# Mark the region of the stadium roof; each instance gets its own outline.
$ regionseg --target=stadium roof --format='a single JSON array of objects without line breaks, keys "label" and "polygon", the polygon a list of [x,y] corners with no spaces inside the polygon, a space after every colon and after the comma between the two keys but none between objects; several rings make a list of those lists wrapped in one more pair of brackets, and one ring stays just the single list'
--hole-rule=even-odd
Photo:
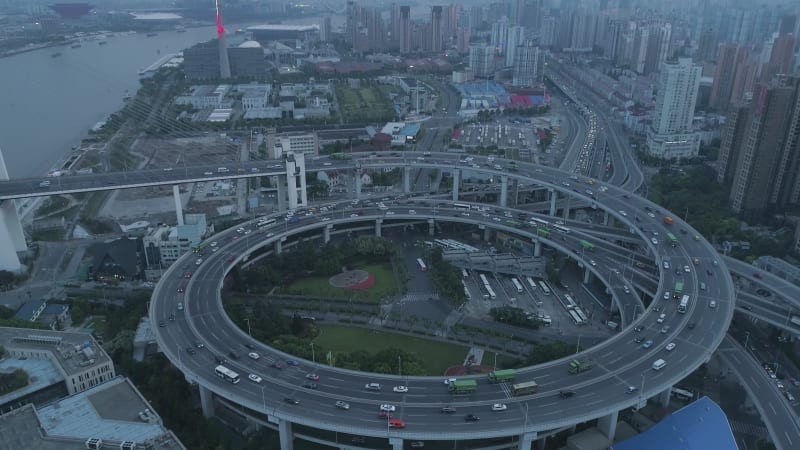
[{"label": "stadium roof", "polygon": [[703,397],[668,416],[644,433],[612,446],[612,450],[705,450],[709,449],[720,450],[737,450],[738,448],[726,415],[715,402],[706,397]]}]

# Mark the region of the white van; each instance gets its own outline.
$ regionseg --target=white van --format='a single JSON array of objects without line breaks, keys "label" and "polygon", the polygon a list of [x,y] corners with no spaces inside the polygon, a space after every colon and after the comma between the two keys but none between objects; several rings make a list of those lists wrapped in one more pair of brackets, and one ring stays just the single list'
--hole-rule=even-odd
[{"label": "white van", "polygon": [[661,370],[664,366],[665,368],[666,364],[665,360],[661,359],[658,359],[653,363],[652,368],[654,370]]}]

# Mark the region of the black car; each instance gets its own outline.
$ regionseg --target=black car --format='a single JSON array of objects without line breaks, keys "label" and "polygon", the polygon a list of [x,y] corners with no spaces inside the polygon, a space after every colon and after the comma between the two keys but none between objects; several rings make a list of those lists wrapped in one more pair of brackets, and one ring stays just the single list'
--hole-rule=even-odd
[{"label": "black car", "polygon": [[163,321],[159,321],[158,325],[160,326],[158,327],[164,327],[166,326],[166,322],[162,320]]},{"label": "black car", "polygon": [[441,408],[441,412],[447,414],[452,414],[456,412],[456,408],[448,406],[446,407]]},{"label": "black car", "polygon": [[639,332],[643,331],[643,326],[639,325],[638,325],[634,327],[634,332]]},{"label": "black car", "polygon": [[196,340],[195,345],[198,349],[201,349],[205,347],[205,345],[201,342]]},{"label": "black car", "polygon": [[255,345],[254,345],[250,343],[246,343],[248,344],[244,344],[246,348],[251,349],[251,350],[255,349]]},{"label": "black car", "polygon": [[316,390],[318,387],[319,386],[315,383],[311,382],[307,382],[303,384],[302,387],[309,389]]},{"label": "black car", "polygon": [[481,420],[480,419],[477,415],[473,414],[467,414],[465,417],[465,421],[469,422],[473,422]]},{"label": "black car", "polygon": [[238,353],[234,352],[235,351],[231,351],[230,350],[229,355],[232,359],[237,360],[239,359],[239,357]]},{"label": "black car", "polygon": [[220,365],[224,365],[227,363],[227,359],[221,356],[216,356],[215,358],[217,363]]},{"label": "black car", "polygon": [[636,336],[634,340],[634,342],[638,344],[638,343],[642,343],[644,340],[645,339],[641,336]]},{"label": "black car", "polygon": [[577,394],[573,391],[560,391],[559,394],[560,398],[564,399],[572,397],[576,395]]},{"label": "black car", "polygon": [[696,322],[690,322],[687,326],[688,329],[694,329],[696,324],[694,323]]},{"label": "black car", "polygon": [[191,347],[187,347],[186,350],[187,353],[191,355],[195,355],[196,354],[196,350],[195,349]]},{"label": "black car", "polygon": [[708,276],[713,276],[713,272],[709,269],[707,269],[706,272]]},{"label": "black car", "polygon": [[287,397],[283,399],[287,404],[296,405],[300,404],[299,403],[299,400],[289,397]]}]

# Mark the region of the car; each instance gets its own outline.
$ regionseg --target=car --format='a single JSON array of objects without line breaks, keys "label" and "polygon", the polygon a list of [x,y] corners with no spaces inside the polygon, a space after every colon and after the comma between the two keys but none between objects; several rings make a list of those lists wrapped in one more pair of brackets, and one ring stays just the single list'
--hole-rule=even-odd
[{"label": "car", "polygon": [[158,326],[164,328],[162,327],[166,327],[166,322],[162,320],[160,322],[159,320]]},{"label": "car", "polygon": [[666,314],[662,313],[662,315],[661,313],[657,319],[657,323],[663,323],[666,319]]},{"label": "car", "polygon": [[255,383],[259,384],[262,382],[262,378],[259,376],[255,374],[249,374],[248,377],[249,380]]},{"label": "car", "polygon": [[507,410],[507,405],[505,404],[500,403],[496,403],[491,406],[491,410],[494,411],[503,411]]},{"label": "car", "polygon": [[393,392],[398,393],[407,393],[408,391],[408,387],[406,386],[396,386],[393,388]]},{"label": "car", "polygon": [[381,385],[378,383],[368,383],[365,385],[365,389],[368,390],[380,391],[381,389]]},{"label": "car", "polygon": [[51,183],[49,180],[44,180],[39,183],[39,187],[43,188],[47,188],[50,187]]},{"label": "car", "polygon": [[415,215],[417,214],[415,210],[410,210],[407,212],[411,215]]},{"label": "car", "polygon": [[654,312],[659,312],[663,310],[661,309],[663,309],[661,305],[656,305],[653,309]]},{"label": "car", "polygon": [[168,172],[172,171],[174,169],[170,167],[166,167],[168,168],[163,168],[163,171]]},{"label": "car", "polygon": [[270,367],[281,370],[285,368],[286,366],[282,363],[277,361],[270,364]]},{"label": "car", "polygon": [[184,278],[189,279],[192,277],[193,273],[194,272],[189,271],[184,274]]},{"label": "car", "polygon": [[671,295],[670,291],[665,291],[664,296],[663,294],[663,299],[668,301]]},{"label": "car", "polygon": [[251,172],[259,172],[259,169],[255,167],[253,167],[252,169],[251,167]]},{"label": "car", "polygon": [[205,347],[205,346],[202,342],[198,341],[195,342],[195,347],[199,349],[201,349]]},{"label": "car", "polygon": [[405,424],[402,420],[396,419],[389,419],[388,424],[389,428],[392,428],[401,429],[405,428]]},{"label": "car", "polygon": [[654,245],[658,245],[658,240],[654,237],[653,237],[650,239],[653,244]]},{"label": "car", "polygon": [[695,322],[690,322],[687,326],[688,330],[689,328],[690,330],[695,328],[696,324]]},{"label": "car", "polygon": [[622,216],[627,217],[627,213],[623,210],[619,210],[619,212]]},{"label": "car", "polygon": [[245,343],[244,346],[249,349],[251,350],[255,350],[255,345],[251,343]]},{"label": "car", "polygon": [[216,241],[214,241],[210,243],[210,247],[216,247],[218,244],[218,242]]},{"label": "car", "polygon": [[691,273],[691,270],[689,266],[687,265],[686,264],[683,268],[684,272],[687,273]]},{"label": "car", "polygon": [[316,382],[320,380],[320,378],[317,374],[311,373],[309,373],[305,375],[305,378]]},{"label": "car", "polygon": [[410,447],[413,448],[423,448],[424,446],[424,442],[420,441],[413,441],[410,443]]},{"label": "car", "polygon": [[389,404],[381,404],[379,408],[380,410],[381,411],[390,412],[394,412],[397,410],[396,409],[395,405]]},{"label": "car", "polygon": [[669,261],[665,260],[662,263],[664,269],[670,269],[670,265]]},{"label": "car", "polygon": [[716,267],[718,266],[718,262],[717,260],[713,260],[712,263],[713,266]]},{"label": "car", "polygon": [[677,345],[673,342],[669,342],[665,348],[665,350],[670,351],[672,351],[676,346]]},{"label": "car", "polygon": [[216,362],[220,365],[224,365],[227,364],[227,359],[221,356],[217,355],[215,357]]},{"label": "car", "polygon": [[240,358],[238,353],[234,351],[229,351],[228,355],[229,355],[232,359],[237,360]]},{"label": "car", "polygon": [[477,415],[473,414],[467,414],[464,419],[468,422],[475,422],[480,420],[480,419]]},{"label": "car", "polygon": [[182,311],[184,308],[184,306],[182,302],[178,302],[177,305],[177,310]]},{"label": "car", "polygon": [[763,279],[763,275],[760,273],[754,273],[753,276],[754,277],[758,279]]},{"label": "car", "polygon": [[456,412],[457,411],[455,407],[447,406],[446,407],[442,407],[440,411],[445,414],[452,414]]},{"label": "car", "polygon": [[641,336],[637,336],[634,338],[634,342],[638,344],[638,343],[642,343],[644,340],[645,339]]},{"label": "car", "polygon": [[638,325],[633,328],[634,332],[640,332],[644,329],[642,325]]},{"label": "car", "polygon": [[655,218],[655,214],[651,213],[653,212],[648,212],[647,215],[651,218]]},{"label": "car", "polygon": [[647,349],[648,349],[653,346],[653,341],[651,340],[647,340],[642,344],[642,348]]},{"label": "car", "polygon": [[449,386],[452,383],[456,381],[456,378],[449,378],[444,380],[444,384]]},{"label": "car", "polygon": [[203,260],[202,258],[199,258],[197,259],[195,264],[198,265],[202,264]]},{"label": "car", "polygon": [[335,407],[339,409],[348,410],[350,409],[350,405],[347,403],[343,401],[336,401],[335,403]]},{"label": "car", "polygon": [[317,383],[310,382],[307,382],[303,383],[302,387],[307,389],[316,390],[318,387]]},{"label": "car", "polygon": [[570,398],[576,395],[577,394],[573,391],[559,391],[559,397],[563,399]]},{"label": "car", "polygon": [[254,352],[249,352],[248,355],[251,359],[255,360],[259,360],[260,359],[260,355],[258,353]]},{"label": "car", "polygon": [[177,290],[178,293],[184,293],[185,289],[185,287],[184,286],[180,286]]},{"label": "car", "polygon": [[706,290],[707,287],[705,282],[700,282],[699,285],[699,289],[702,290]]},{"label": "car", "polygon": [[692,259],[694,265],[699,265],[701,261],[700,260],[700,259],[695,257],[695,258]]},{"label": "car", "polygon": [[286,359],[286,364],[290,366],[298,366],[299,364],[299,362],[293,359],[288,359],[287,361]]},{"label": "car", "polygon": [[706,272],[708,276],[713,276],[713,272],[709,269],[707,269]]},{"label": "car", "polygon": [[175,321],[175,314],[173,313],[171,313],[168,319],[170,320],[168,321]]},{"label": "car", "polygon": [[299,405],[300,401],[296,399],[291,397],[287,397],[283,399],[287,404],[294,405]]},{"label": "car", "polygon": [[670,326],[668,325],[666,325],[662,327],[660,331],[662,335],[663,334],[667,334],[669,332],[670,328]]},{"label": "car", "polygon": [[213,175],[213,172],[209,171],[205,171],[203,174],[203,175],[208,176]]},{"label": "car", "polygon": [[715,300],[711,300],[709,303],[709,308],[713,309],[716,308],[717,304]]},{"label": "car", "polygon": [[389,412],[383,411],[379,411],[378,414],[378,418],[385,419],[389,419],[393,418],[393,414]]},{"label": "car", "polygon": [[195,355],[196,354],[196,350],[195,349],[191,347],[187,347],[186,350],[187,353],[191,355]]},{"label": "car", "polygon": [[597,265],[595,261],[590,259],[589,264],[590,262],[590,265],[594,267],[595,266]]},{"label": "car", "polygon": [[635,386],[628,386],[626,390],[626,394],[630,394],[636,391],[637,389],[637,387]]},{"label": "car", "polygon": [[626,294],[630,294],[630,288],[626,285],[622,287],[624,288],[623,289]]}]

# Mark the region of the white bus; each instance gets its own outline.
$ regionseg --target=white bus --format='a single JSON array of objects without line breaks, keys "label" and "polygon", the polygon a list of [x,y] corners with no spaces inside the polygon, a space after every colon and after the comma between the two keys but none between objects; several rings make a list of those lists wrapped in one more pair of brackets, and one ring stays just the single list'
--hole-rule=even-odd
[{"label": "white bus", "polygon": [[673,387],[671,390],[671,394],[676,398],[682,400],[692,400],[694,397],[694,393],[690,391],[684,389]]},{"label": "white bus", "polygon": [[235,372],[219,364],[215,369],[217,376],[224,379],[229,382],[235,384],[239,383],[240,379],[239,375]]},{"label": "white bus", "polygon": [[479,276],[481,280],[481,283],[485,286],[489,286],[489,284],[488,280],[484,274],[480,274]]},{"label": "white bus", "polygon": [[585,313],[584,313],[580,307],[576,306],[574,309],[574,311],[580,318],[584,323],[587,323],[588,322],[588,318]]},{"label": "white bus", "polygon": [[570,233],[570,229],[566,227],[559,225],[553,225],[553,228],[558,231],[566,234]]},{"label": "white bus", "polygon": [[467,204],[459,203],[453,203],[453,207],[458,210],[470,210],[471,208],[471,206]]},{"label": "white bus", "polygon": [[462,270],[462,277],[466,279],[467,277],[468,279],[468,273],[466,269],[462,269],[461,272]]},{"label": "white bus", "polygon": [[551,292],[545,281],[541,280],[543,281],[539,281],[539,285],[545,295],[550,295]]},{"label": "white bus", "polygon": [[564,294],[563,296],[568,309],[572,309],[576,307],[577,305],[573,299],[569,294]]},{"label": "white bus", "polygon": [[584,323],[583,322],[579,315],[573,310],[568,310],[568,312],[571,318],[576,325],[581,325]]},{"label": "white bus", "polygon": [[275,223],[277,219],[273,218],[268,218],[270,219],[262,219],[257,222],[257,227],[261,228],[262,227],[271,225]]},{"label": "white bus", "polygon": [[496,299],[496,295],[492,288],[487,284],[484,286],[490,298],[490,299],[494,300]]},{"label": "white bus", "polygon": [[531,220],[531,224],[535,226],[548,226],[549,222],[545,220],[536,217],[532,217]]},{"label": "white bus", "polygon": [[678,307],[678,312],[681,313],[686,313],[687,311],[690,298],[688,295],[683,295],[681,299],[680,303]]},{"label": "white bus", "polygon": [[425,272],[428,270],[427,266],[421,258],[417,258],[417,263],[420,269],[420,271]]},{"label": "white bus", "polygon": [[535,291],[537,287],[535,281],[530,277],[526,277],[526,281],[529,286],[531,290]]},{"label": "white bus", "polygon": [[515,287],[517,291],[517,293],[523,293],[523,287],[522,285],[517,278],[512,278],[511,280]]}]

